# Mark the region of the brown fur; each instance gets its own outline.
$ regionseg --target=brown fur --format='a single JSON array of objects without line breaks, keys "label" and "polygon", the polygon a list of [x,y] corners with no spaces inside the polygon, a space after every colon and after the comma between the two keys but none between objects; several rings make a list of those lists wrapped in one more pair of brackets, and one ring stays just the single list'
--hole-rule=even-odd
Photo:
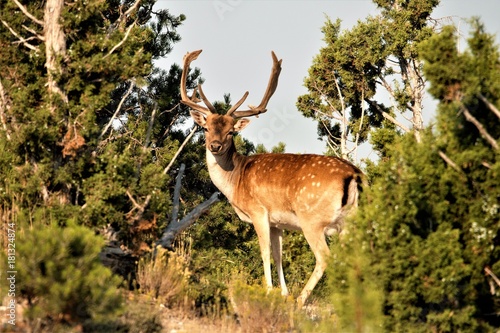
[{"label": "brown fur", "polygon": [[192,112],[192,116],[198,124],[206,129],[207,164],[213,182],[228,199],[241,219],[254,225],[259,239],[268,287],[272,287],[270,272],[270,255],[269,248],[272,244],[273,255],[284,295],[287,291],[281,267],[281,238],[283,229],[298,230],[303,232],[316,258],[316,267],[308,282],[299,296],[299,302],[303,304],[324,272],[329,251],[325,238],[325,233],[341,232],[344,218],[351,208],[357,206],[359,185],[363,174],[360,169],[349,162],[339,158],[308,154],[265,154],[245,156],[236,153],[231,133],[237,129],[241,130],[248,124],[248,120],[242,119],[236,121],[231,117],[213,114],[206,117],[196,112]]}]

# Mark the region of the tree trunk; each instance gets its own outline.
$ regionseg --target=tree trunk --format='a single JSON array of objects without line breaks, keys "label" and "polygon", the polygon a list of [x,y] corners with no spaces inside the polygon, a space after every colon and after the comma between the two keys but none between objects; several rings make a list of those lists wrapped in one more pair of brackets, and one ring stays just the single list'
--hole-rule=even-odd
[{"label": "tree trunk", "polygon": [[[47,88],[51,96],[55,94],[59,95],[64,102],[67,103],[68,99],[64,92],[61,90],[56,81],[55,76],[61,73],[62,69],[60,63],[60,59],[65,57],[66,53],[66,40],[64,32],[60,23],[60,19],[64,4],[64,0],[47,0],[44,13],[44,32],[46,55],[47,81]],[[51,103],[51,111],[54,111],[55,106]]]}]

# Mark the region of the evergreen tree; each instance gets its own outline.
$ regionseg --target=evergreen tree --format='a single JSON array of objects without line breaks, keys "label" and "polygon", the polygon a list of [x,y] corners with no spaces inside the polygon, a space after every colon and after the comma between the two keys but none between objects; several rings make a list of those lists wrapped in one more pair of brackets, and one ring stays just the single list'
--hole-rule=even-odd
[{"label": "evergreen tree", "polygon": [[[59,321],[67,325],[89,321],[96,323],[117,322],[117,315],[123,312],[123,301],[122,292],[119,288],[123,281],[100,263],[99,256],[104,240],[86,227],[77,225],[69,219],[63,228],[54,223],[45,228],[34,228],[19,235],[17,250],[16,293],[28,300],[29,306],[23,318],[33,322],[32,327],[47,325],[46,331],[51,331],[51,322],[57,326]],[[6,261],[2,251],[0,255],[1,261],[0,266],[7,272]],[[2,288],[2,293],[7,293],[6,289]]]},{"label": "evergreen tree", "polygon": [[[3,228],[14,225],[18,235],[29,233],[55,241],[63,252],[66,245],[61,239],[74,232],[65,223],[73,220],[80,234],[96,233],[85,228],[101,229],[110,226],[117,232],[119,242],[139,254],[158,238],[158,232],[168,221],[172,185],[169,175],[176,167],[170,163],[188,135],[180,128],[189,116],[187,108],[178,104],[178,89],[181,69],[174,64],[167,72],[153,67],[153,61],[165,56],[180,37],[175,31],[185,18],[171,14],[166,10],[152,10],[156,1],[65,1],[60,0],[38,1],[0,1],[0,43],[3,47],[0,57],[0,170],[0,214]],[[31,286],[30,292],[16,295],[20,297],[42,297],[52,304],[31,309],[43,318],[57,318],[57,310],[63,315],[68,308],[56,287],[47,290],[39,277],[25,273],[23,284]],[[64,294],[71,294],[71,303],[92,301],[88,295],[79,293],[79,279],[73,284],[60,284]],[[26,261],[23,270],[37,272],[40,265],[58,267],[60,258],[47,255],[36,261]],[[30,237],[18,237],[17,246],[25,251],[19,255],[28,255],[28,248],[35,248]],[[102,247],[103,243],[84,236],[76,241],[84,247],[92,245]],[[189,76],[188,84],[192,85],[201,73],[197,69]],[[91,253],[82,254],[83,261],[95,255],[93,246]],[[89,289],[93,297],[106,290]],[[7,248],[6,238],[1,237],[1,248]],[[197,190],[194,197],[203,197],[203,190]],[[117,284],[110,283],[108,287],[113,290]]]},{"label": "evergreen tree", "polygon": [[[439,101],[435,127],[422,132],[421,145],[408,135],[398,139],[386,148],[387,156],[373,170],[372,183],[364,196],[364,201],[345,238],[335,248],[334,264],[331,271],[333,288],[337,287],[338,300],[362,290],[380,295],[378,309],[383,309],[378,313],[370,313],[371,298],[369,292],[355,302],[363,311],[354,312],[346,305],[337,303],[341,313],[351,314],[346,323],[368,323],[373,330],[381,324],[386,332],[488,332],[499,327],[499,285],[497,277],[500,273],[500,212],[499,208],[500,192],[498,184],[500,166],[497,143],[500,137],[499,95],[500,54],[492,36],[486,33],[478,20],[473,20],[467,51],[458,51],[456,30],[451,25],[419,45],[419,51],[425,63],[424,72],[431,85],[430,92]],[[357,326],[359,332],[366,330],[367,326]]]},{"label": "evergreen tree", "polygon": [[[432,29],[429,25],[430,13],[439,4],[438,0],[392,1],[374,0],[382,14],[368,17],[365,21],[361,21],[350,30],[342,31],[340,20],[333,22],[328,18],[323,28],[324,40],[326,44],[315,58],[305,81],[309,93],[298,98],[297,107],[305,116],[318,120],[318,133],[320,137],[325,137],[334,153],[345,158],[356,150],[357,146],[367,140],[371,128],[380,129],[371,132],[372,144],[383,155],[384,145],[393,140],[396,130],[413,133],[417,141],[420,141],[420,133],[423,129],[423,101],[425,90],[425,83],[422,73],[416,45],[432,35]],[[411,126],[406,125],[397,118],[398,113],[411,117]],[[380,89],[393,101],[392,105],[381,101]]]},{"label": "evergreen tree", "polygon": [[[167,72],[153,67],[153,61],[165,56],[180,38],[175,29],[184,19],[184,15],[176,16],[165,10],[153,11],[154,1],[78,1],[68,4],[60,0],[44,1],[0,1],[0,40],[5,49],[0,56],[0,66],[4,69],[0,78],[0,140],[3,148],[0,154],[2,213],[7,221],[28,221],[45,215],[56,221],[74,217],[87,226],[111,225],[122,232],[122,241],[141,245],[142,240],[132,242],[140,230],[155,231],[161,226],[170,204],[168,165],[185,136],[184,132],[172,129],[187,119],[187,108],[178,105],[178,85],[181,69],[175,65]],[[190,82],[200,74],[196,70],[190,77]]]}]

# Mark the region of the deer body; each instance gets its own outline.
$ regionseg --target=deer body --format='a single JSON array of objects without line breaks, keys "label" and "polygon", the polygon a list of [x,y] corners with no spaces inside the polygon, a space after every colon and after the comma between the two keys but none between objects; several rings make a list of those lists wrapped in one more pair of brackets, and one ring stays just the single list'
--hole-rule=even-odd
[{"label": "deer body", "polygon": [[338,214],[334,213],[329,216],[323,216],[327,212],[337,212],[343,207],[342,202],[347,203],[348,199],[348,186],[352,180],[357,180],[357,175],[361,173],[357,168],[345,161],[336,158],[317,155],[273,154],[264,154],[249,156],[244,156],[234,152],[230,152],[231,158],[227,156],[215,156],[207,149],[207,165],[212,181],[227,198],[236,210],[240,218],[246,222],[253,222],[249,218],[254,210],[262,209],[266,211],[271,226],[291,230],[303,230],[299,216],[307,215],[314,220],[324,218],[326,224],[322,227],[327,231],[333,229],[341,230],[341,221],[337,221]]},{"label": "deer body", "polygon": [[341,232],[344,217],[351,207],[357,206],[358,186],[361,182],[362,172],[349,162],[338,158],[318,155],[278,154],[265,154],[246,156],[237,153],[233,140],[233,134],[242,130],[248,125],[249,119],[240,117],[255,115],[265,112],[265,108],[276,87],[281,65],[273,54],[274,63],[270,81],[262,102],[258,107],[252,107],[247,111],[235,111],[246,97],[246,95],[225,115],[219,115],[212,112],[213,107],[206,99],[200,87],[200,94],[207,107],[202,107],[186,96],[185,77],[190,62],[195,59],[201,51],[188,54],[185,58],[181,87],[182,101],[194,109],[191,114],[196,123],[205,129],[207,165],[212,181],[227,198],[241,219],[254,225],[259,241],[267,287],[272,288],[270,265],[271,248],[283,295],[288,294],[282,267],[282,237],[284,229],[302,231],[316,258],[316,267],[297,300],[302,306],[326,269],[329,250],[324,235],[336,231]]}]

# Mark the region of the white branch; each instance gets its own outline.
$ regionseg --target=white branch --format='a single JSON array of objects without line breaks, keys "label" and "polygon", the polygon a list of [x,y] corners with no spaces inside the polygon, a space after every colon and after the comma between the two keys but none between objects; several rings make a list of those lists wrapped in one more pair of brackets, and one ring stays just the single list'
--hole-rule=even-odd
[{"label": "white branch", "polygon": [[189,134],[181,145],[177,151],[174,155],[172,159],[165,169],[164,168],[163,174],[167,174],[169,170],[175,161],[178,156],[185,146],[190,140],[196,131],[197,126],[194,126]]},{"label": "white branch", "polygon": [[411,131],[410,129],[398,121],[388,113],[381,109],[379,105],[373,101],[367,100],[369,104],[374,105],[378,112],[379,111],[382,115],[383,117],[390,121],[394,124],[399,127],[404,131],[408,133],[412,132]]},{"label": "white branch", "polygon": [[6,134],[6,137],[9,142],[11,138],[8,127],[7,128],[6,111],[10,109],[9,105],[5,91],[2,83],[0,79],[0,119],[2,123],[2,126]]},{"label": "white branch", "polygon": [[26,16],[34,22],[42,26],[44,26],[44,22],[41,20],[40,20],[30,13],[29,12],[18,0],[13,0],[13,1]]},{"label": "white branch", "polygon": [[149,120],[148,127],[147,131],[146,136],[143,147],[145,149],[149,146],[151,134],[155,119],[157,111],[158,111],[157,105],[155,104],[150,118]]},{"label": "white branch", "polygon": [[500,110],[497,108],[491,103],[487,100],[485,96],[480,93],[479,96],[479,97],[487,106],[500,120]]},{"label": "white branch", "polygon": [[357,150],[359,139],[359,133],[361,132],[364,119],[365,109],[364,92],[364,88],[362,89],[361,104],[361,110],[362,110],[360,122],[358,130],[358,132],[356,135],[355,141],[355,145],[354,150],[355,148],[354,161],[358,162],[357,161]]},{"label": "white branch", "polygon": [[130,25],[125,34],[125,35],[122,40],[111,49],[108,54],[103,57],[103,59],[107,58],[109,56],[126,41],[130,33],[130,32],[135,25],[135,22]]},{"label": "white branch", "polygon": [[124,13],[124,16],[127,16],[131,14],[139,5],[141,1],[142,0],[136,0],[134,4]]},{"label": "white branch", "polygon": [[26,42],[28,41],[22,37],[16,32],[3,20],[2,21],[3,25],[8,28],[11,33],[16,37],[18,38],[20,43],[32,50],[37,51],[39,51],[38,47],[32,45]]},{"label": "white branch", "polygon": [[499,150],[499,147],[496,141],[487,131],[484,127],[469,111],[465,106],[462,106],[462,112],[463,112],[466,119],[468,121],[475,125],[478,130],[480,134],[495,150]]},{"label": "white branch", "polygon": [[36,36],[36,38],[37,38],[42,41],[45,41],[45,37],[37,33],[35,30],[28,27],[24,25],[22,25],[23,28],[29,32]]},{"label": "white branch", "polygon": [[101,133],[99,137],[99,141],[107,131],[112,124],[114,120],[120,111],[123,104],[126,99],[130,94],[131,93],[134,86],[134,82],[132,81],[131,80],[129,88],[126,93],[122,98],[119,103],[117,108],[115,112],[108,123],[105,127]]},{"label": "white branch", "polygon": [[441,158],[450,166],[458,172],[461,173],[463,173],[463,171],[446,155],[443,151],[439,150],[438,153]]}]

